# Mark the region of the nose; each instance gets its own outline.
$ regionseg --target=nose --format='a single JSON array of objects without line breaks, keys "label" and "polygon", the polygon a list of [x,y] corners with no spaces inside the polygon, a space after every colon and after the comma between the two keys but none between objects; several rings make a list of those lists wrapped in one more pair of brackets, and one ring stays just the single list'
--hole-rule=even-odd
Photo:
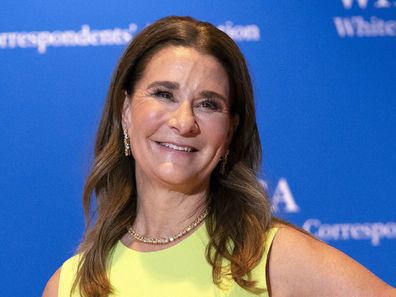
[{"label": "nose", "polygon": [[177,109],[173,111],[170,118],[168,123],[171,128],[176,130],[180,135],[195,135],[199,130],[194,113],[193,109],[189,101],[184,101],[179,105]]}]

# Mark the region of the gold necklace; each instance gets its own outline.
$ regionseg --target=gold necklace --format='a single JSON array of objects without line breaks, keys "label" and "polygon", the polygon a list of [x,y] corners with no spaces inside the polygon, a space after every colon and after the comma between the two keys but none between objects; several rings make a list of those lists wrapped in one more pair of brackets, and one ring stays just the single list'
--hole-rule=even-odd
[{"label": "gold necklace", "polygon": [[176,234],[172,236],[167,237],[155,238],[149,238],[136,232],[132,227],[132,226],[128,228],[128,234],[129,234],[135,239],[140,242],[147,244],[159,245],[163,244],[167,244],[176,240],[184,236],[193,230],[205,219],[208,214],[208,210],[206,210],[200,214],[192,223]]}]

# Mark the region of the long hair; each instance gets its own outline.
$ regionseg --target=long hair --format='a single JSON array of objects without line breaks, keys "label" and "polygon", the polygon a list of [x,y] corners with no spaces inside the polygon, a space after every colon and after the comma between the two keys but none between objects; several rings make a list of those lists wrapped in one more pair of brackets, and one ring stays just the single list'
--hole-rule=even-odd
[{"label": "long hair", "polygon": [[[242,287],[253,292],[260,292],[256,280],[251,279],[250,272],[258,263],[262,257],[265,234],[271,223],[272,219],[266,193],[256,177],[261,160],[261,146],[256,121],[252,86],[245,60],[235,42],[223,32],[211,24],[198,21],[189,17],[165,17],[145,28],[127,47],[113,75],[97,134],[93,167],[83,190],[83,204],[86,223],[85,235],[79,249],[81,256],[73,289],[78,289],[83,297],[105,297],[112,293],[113,289],[106,273],[106,269],[112,250],[118,241],[127,231],[128,226],[135,220],[136,214],[137,196],[135,176],[135,162],[133,158],[124,156],[121,121],[125,92],[131,97],[136,83],[142,76],[144,70],[151,57],[161,49],[170,46],[185,46],[214,57],[221,63],[228,75],[231,98],[231,114],[239,117],[239,122],[229,147],[230,151],[225,175],[220,173],[219,165],[211,174],[210,191],[207,200],[209,215],[206,223],[209,239],[206,256],[213,269],[213,283],[220,285],[223,274],[228,273]],[[230,262],[231,271],[225,272],[222,268],[224,258]]]}]

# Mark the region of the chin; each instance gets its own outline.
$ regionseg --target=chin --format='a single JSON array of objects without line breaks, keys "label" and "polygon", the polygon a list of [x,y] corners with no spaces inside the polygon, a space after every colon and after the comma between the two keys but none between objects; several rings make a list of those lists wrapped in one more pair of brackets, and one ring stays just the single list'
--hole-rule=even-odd
[{"label": "chin", "polygon": [[196,179],[195,177],[185,173],[183,174],[176,173],[172,172],[169,172],[165,173],[159,174],[160,179],[165,183],[172,185],[176,185],[180,186],[184,185],[191,184],[193,180],[197,181],[197,177]]},{"label": "chin", "polygon": [[171,190],[179,191],[184,192],[194,192],[200,189],[205,188],[205,183],[198,174],[190,173],[185,170],[183,172],[179,171],[176,172],[174,171],[159,172],[158,175],[159,179]]}]

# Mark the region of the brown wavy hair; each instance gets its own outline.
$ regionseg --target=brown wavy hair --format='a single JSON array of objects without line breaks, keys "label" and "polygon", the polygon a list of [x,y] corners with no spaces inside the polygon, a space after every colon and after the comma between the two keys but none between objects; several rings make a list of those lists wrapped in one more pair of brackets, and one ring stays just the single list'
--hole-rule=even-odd
[{"label": "brown wavy hair", "polygon": [[[250,272],[259,262],[263,254],[263,244],[266,232],[272,221],[270,210],[266,193],[256,177],[261,161],[261,146],[256,121],[252,86],[245,60],[238,47],[231,38],[211,24],[188,17],[167,17],[157,21],[144,29],[129,45],[122,56],[113,75],[97,134],[93,167],[84,187],[83,202],[86,225],[85,235],[79,249],[81,256],[73,289],[78,289],[83,297],[105,297],[112,293],[113,289],[106,273],[106,268],[113,248],[136,218],[137,194],[135,176],[135,160],[131,157],[125,157],[123,149],[123,136],[121,122],[125,92],[132,97],[136,83],[142,76],[144,70],[151,57],[161,49],[170,46],[182,46],[191,48],[214,57],[222,64],[228,75],[230,87],[232,116],[239,116],[239,122],[229,147],[230,151],[225,175],[220,174],[219,165],[211,175],[210,192],[206,200],[209,212],[206,227],[210,238],[206,256],[213,269],[213,282],[220,286],[223,275],[227,273],[242,287],[257,294],[263,290],[257,287],[257,281],[251,278]],[[227,259],[231,265],[229,271],[222,269],[223,259]]]}]

